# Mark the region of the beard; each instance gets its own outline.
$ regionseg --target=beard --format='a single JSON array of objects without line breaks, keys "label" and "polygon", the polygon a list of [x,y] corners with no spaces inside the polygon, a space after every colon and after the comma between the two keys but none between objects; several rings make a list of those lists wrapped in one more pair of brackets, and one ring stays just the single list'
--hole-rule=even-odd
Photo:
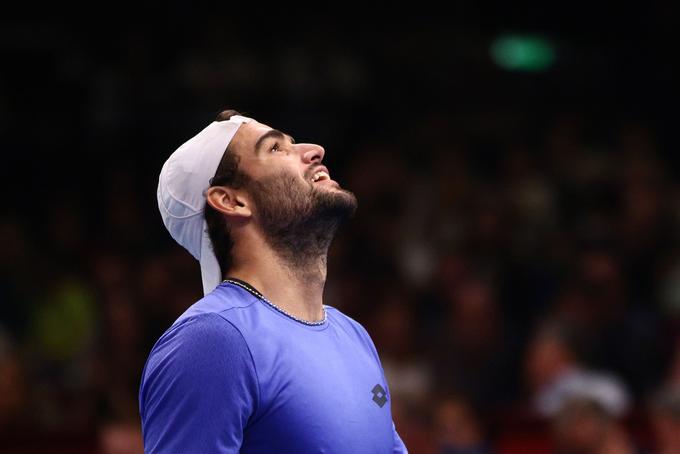
[{"label": "beard", "polygon": [[321,260],[325,261],[328,250],[338,228],[344,221],[352,217],[357,207],[357,200],[353,193],[342,189],[332,188],[322,188],[300,181],[299,177],[283,172],[259,181],[251,181],[248,188],[255,202],[256,215],[267,242],[287,264],[294,269],[301,270]]}]

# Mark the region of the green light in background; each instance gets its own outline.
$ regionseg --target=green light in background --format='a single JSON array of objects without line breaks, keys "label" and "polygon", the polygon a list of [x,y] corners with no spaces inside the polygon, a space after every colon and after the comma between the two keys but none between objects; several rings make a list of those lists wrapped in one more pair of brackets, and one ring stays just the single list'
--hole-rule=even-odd
[{"label": "green light in background", "polygon": [[555,51],[553,45],[547,40],[543,38],[534,36],[510,35],[506,35],[498,38],[492,43],[491,50],[492,57],[496,64],[505,69],[516,71],[542,71],[547,69],[555,62]]}]

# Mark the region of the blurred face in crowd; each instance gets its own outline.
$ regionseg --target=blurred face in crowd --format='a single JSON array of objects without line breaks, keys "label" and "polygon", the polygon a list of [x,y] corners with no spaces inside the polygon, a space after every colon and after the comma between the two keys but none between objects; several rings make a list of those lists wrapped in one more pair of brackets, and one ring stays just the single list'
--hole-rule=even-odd
[{"label": "blurred face in crowd", "polygon": [[539,333],[532,341],[529,347],[525,364],[525,371],[529,386],[533,389],[536,390],[551,383],[564,372],[574,366],[574,362],[573,357],[564,343],[556,336],[549,333]]},{"label": "blurred face in crowd", "polygon": [[316,144],[298,143],[290,136],[261,123],[254,121],[241,125],[229,148],[239,156],[239,170],[249,177],[243,196],[251,207],[253,219],[261,229],[271,244],[295,257],[306,251],[316,253],[313,249],[327,247],[339,223],[353,214],[357,205],[356,197],[332,179],[329,171],[322,163],[325,153],[324,148]]},{"label": "blurred face in crowd", "polygon": [[435,414],[435,422],[437,430],[437,436],[440,447],[444,450],[448,449],[453,452],[458,449],[462,452],[478,452],[477,449],[481,451],[484,440],[483,434],[478,420],[466,400],[454,397],[449,397],[443,399],[438,405]]}]

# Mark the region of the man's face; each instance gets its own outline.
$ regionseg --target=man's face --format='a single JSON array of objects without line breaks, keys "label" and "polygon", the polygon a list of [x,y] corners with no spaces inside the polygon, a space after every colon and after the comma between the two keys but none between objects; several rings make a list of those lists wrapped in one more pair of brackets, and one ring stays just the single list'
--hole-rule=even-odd
[{"label": "man's face", "polygon": [[343,191],[337,182],[331,179],[327,168],[321,164],[325,151],[321,146],[315,144],[297,143],[291,136],[255,121],[242,124],[233,139],[230,147],[240,156],[239,169],[256,181],[262,181],[274,175],[284,173],[296,178],[296,184],[320,190]]},{"label": "man's face", "polygon": [[[353,214],[357,204],[355,196],[350,192],[343,189],[331,178],[329,170],[322,164],[325,151],[320,145],[301,143],[296,143],[292,137],[261,123],[253,121],[241,125],[230,146],[239,157],[239,170],[251,178],[246,189],[253,203],[254,218],[272,241],[296,243],[307,234],[333,234],[338,223]],[[286,246],[299,248],[300,244]]]}]

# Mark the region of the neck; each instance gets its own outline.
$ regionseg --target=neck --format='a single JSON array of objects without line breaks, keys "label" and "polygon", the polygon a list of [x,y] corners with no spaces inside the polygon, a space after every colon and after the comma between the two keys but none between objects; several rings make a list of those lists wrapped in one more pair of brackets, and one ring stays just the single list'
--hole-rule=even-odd
[{"label": "neck", "polygon": [[266,242],[254,239],[250,241],[241,238],[232,252],[236,259],[234,264],[225,277],[232,277],[245,281],[257,289],[269,300],[294,316],[307,321],[317,321],[323,319],[323,293],[327,271],[327,247],[321,250],[315,255],[304,254],[300,252],[294,256],[276,251]]}]

